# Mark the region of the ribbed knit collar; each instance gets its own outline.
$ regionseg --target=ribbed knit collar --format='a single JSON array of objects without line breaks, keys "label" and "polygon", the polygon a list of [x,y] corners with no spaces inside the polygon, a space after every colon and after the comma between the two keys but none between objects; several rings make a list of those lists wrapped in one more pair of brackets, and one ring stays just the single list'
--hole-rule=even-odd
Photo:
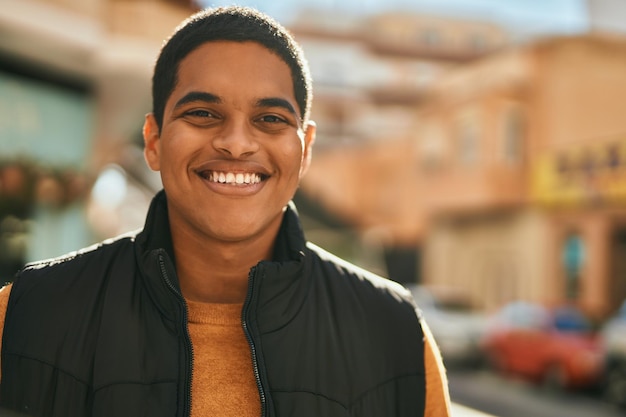
[{"label": "ribbed knit collar", "polygon": [[235,303],[231,304],[219,303],[208,303],[186,300],[188,311],[188,322],[192,324],[206,324],[228,326],[241,325],[241,311],[244,303]]}]

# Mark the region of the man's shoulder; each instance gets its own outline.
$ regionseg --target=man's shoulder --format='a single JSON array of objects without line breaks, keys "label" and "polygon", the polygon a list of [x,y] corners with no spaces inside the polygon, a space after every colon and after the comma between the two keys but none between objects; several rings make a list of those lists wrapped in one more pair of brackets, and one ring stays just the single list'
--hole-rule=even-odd
[{"label": "man's shoulder", "polygon": [[131,248],[137,232],[130,232],[125,234],[99,242],[89,246],[55,257],[36,261],[28,263],[24,267],[19,273],[19,275],[41,272],[51,269],[58,268],[80,262],[87,262],[102,257],[107,258],[120,251]]},{"label": "man's shoulder", "polygon": [[[369,346],[376,352],[406,352],[405,347],[410,346],[417,353],[422,346],[423,334],[421,328],[421,317],[410,292],[399,283],[383,277],[351,263],[313,244],[308,244],[309,256],[313,257],[312,264],[313,283],[309,290],[313,295],[317,306],[324,305],[328,308],[316,309],[321,316],[331,315],[338,328],[345,329],[345,334],[354,336],[356,341],[362,342],[362,338],[391,341],[388,345],[380,350],[373,346]],[[405,346],[397,351],[395,344]],[[401,353],[397,353],[402,357],[408,357]]]},{"label": "man's shoulder", "polygon": [[56,257],[29,263],[17,273],[14,281],[13,290],[22,292],[37,287],[43,288],[47,291],[53,291],[74,282],[83,281],[91,281],[98,276],[103,276],[113,262],[124,262],[125,257],[129,263],[134,257],[133,244],[135,232],[105,240],[93,245]]},{"label": "man's shoulder", "polygon": [[333,284],[344,286],[349,286],[351,291],[355,291],[363,295],[368,295],[380,300],[387,300],[391,303],[409,304],[413,306],[413,299],[409,290],[400,284],[396,282],[351,263],[312,243],[308,242],[307,247],[311,255],[317,258],[318,264],[326,273],[325,276],[331,280]]},{"label": "man's shoulder", "polygon": [[8,302],[9,297],[10,295],[12,284],[7,284],[1,287],[0,288],[0,328],[1,328],[4,321],[4,315]]}]

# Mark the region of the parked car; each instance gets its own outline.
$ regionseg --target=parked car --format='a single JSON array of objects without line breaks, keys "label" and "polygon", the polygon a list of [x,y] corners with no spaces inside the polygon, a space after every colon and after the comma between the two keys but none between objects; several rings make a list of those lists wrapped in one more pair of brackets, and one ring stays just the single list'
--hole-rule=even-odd
[{"label": "parked car", "polygon": [[422,285],[407,285],[424,316],[430,328],[434,338],[441,352],[445,365],[450,368],[457,367],[477,366],[483,363],[483,358],[480,343],[487,324],[487,316],[473,308],[467,298],[457,293],[447,292],[436,292]]},{"label": "parked car", "polygon": [[602,343],[591,323],[578,309],[569,306],[549,309],[540,305],[523,302],[515,302],[507,305],[495,315],[483,339],[482,347],[490,363],[501,372],[522,377],[537,383],[542,383],[552,388],[565,389],[597,387],[603,374],[604,364]]},{"label": "parked car", "polygon": [[610,402],[622,407],[626,408],[626,299],[617,313],[603,325],[601,335],[606,352],[606,356],[605,377],[603,389],[605,398]]}]

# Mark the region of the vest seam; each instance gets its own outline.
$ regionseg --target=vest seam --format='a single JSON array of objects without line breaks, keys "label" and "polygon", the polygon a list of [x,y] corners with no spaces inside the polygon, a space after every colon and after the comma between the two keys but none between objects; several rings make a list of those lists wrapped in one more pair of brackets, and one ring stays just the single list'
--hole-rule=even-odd
[{"label": "vest seam", "polygon": [[404,374],[395,376],[384,381],[366,390],[359,395],[347,405],[338,400],[321,393],[308,390],[294,389],[295,390],[278,389],[274,389],[270,392],[275,393],[291,394],[300,393],[304,393],[324,398],[340,406],[347,411],[351,410],[363,398],[371,392],[394,381],[417,376],[425,377],[425,373],[416,372]]},{"label": "vest seam", "polygon": [[304,393],[312,395],[323,398],[336,404],[340,406],[345,410],[349,410],[349,407],[344,404],[338,400],[332,398],[326,395],[317,392],[306,390],[300,390],[296,389],[292,390],[277,390],[275,389],[270,392],[275,393],[291,394],[300,393]]},{"label": "vest seam", "polygon": [[104,385],[98,387],[94,387],[94,394],[101,390],[108,388],[115,385],[137,385],[146,386],[173,383],[177,384],[179,382],[175,379],[165,379],[163,380],[157,380],[152,382],[138,381],[119,381],[108,383]]},{"label": "vest seam", "polygon": [[364,391],[353,399],[350,404],[348,408],[351,409],[366,396],[370,393],[394,381],[398,380],[417,376],[418,377],[422,376],[425,382],[425,372],[414,372],[398,375],[381,382],[378,384]]},{"label": "vest seam", "polygon": [[87,381],[82,379],[78,377],[72,373],[44,360],[18,353],[8,351],[3,353],[7,357],[12,356],[18,358],[25,359],[39,363],[44,365],[52,369],[57,372],[61,373],[74,379],[78,382],[86,386],[91,386]]},{"label": "vest seam", "polygon": [[152,385],[170,383],[177,383],[176,379],[171,379],[157,380],[152,382],[136,381],[121,381],[110,383],[97,387],[97,388],[91,384],[89,382],[78,377],[72,373],[50,363],[46,361],[32,357],[28,355],[7,351],[5,354],[7,360],[9,356],[17,358],[26,359],[42,364],[54,370],[67,376],[88,387],[92,387],[94,395],[98,391],[114,385],[132,384],[137,385]]}]

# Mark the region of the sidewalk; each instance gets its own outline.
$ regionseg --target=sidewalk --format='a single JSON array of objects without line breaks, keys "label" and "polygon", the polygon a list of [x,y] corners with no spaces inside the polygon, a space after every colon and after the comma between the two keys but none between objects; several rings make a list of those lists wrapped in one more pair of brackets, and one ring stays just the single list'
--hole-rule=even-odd
[{"label": "sidewalk", "polygon": [[451,416],[454,417],[497,417],[490,414],[484,413],[459,404],[453,402],[451,405]]}]

